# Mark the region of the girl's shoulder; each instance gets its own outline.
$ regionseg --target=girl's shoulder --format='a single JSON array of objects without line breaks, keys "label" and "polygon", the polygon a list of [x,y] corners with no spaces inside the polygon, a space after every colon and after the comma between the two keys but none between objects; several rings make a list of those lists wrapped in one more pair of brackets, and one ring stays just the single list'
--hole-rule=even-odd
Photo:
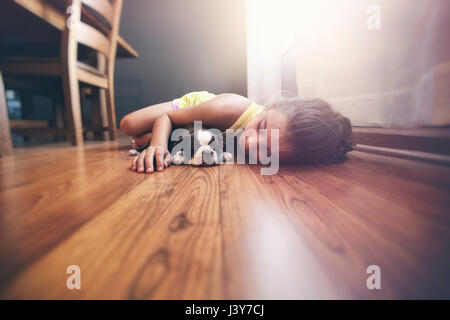
[{"label": "girl's shoulder", "polygon": [[251,102],[248,98],[238,94],[230,93],[223,93],[216,96],[222,98],[219,100],[224,103],[230,105],[234,105],[246,107],[250,106]]}]

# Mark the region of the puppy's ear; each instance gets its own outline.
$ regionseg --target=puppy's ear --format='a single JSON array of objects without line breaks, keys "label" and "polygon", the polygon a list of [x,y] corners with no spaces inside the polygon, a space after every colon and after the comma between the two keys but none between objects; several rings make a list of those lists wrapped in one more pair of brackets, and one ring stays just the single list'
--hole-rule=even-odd
[{"label": "puppy's ear", "polygon": [[189,131],[190,135],[193,135],[194,133],[194,124],[193,123],[189,124],[184,128]]},{"label": "puppy's ear", "polygon": [[182,141],[182,137],[179,138],[179,139],[175,141],[171,140],[169,142],[169,151],[171,152],[176,145]]},{"label": "puppy's ear", "polygon": [[215,148],[223,151],[225,149],[226,143],[223,135],[217,135],[213,134],[210,141],[209,145]]},{"label": "puppy's ear", "polygon": [[177,138],[179,139],[174,141],[170,140],[169,147],[169,151],[173,151],[172,150],[175,146],[183,141],[183,139],[187,137],[191,139],[192,141],[192,136],[194,131],[194,127],[193,124],[188,126],[184,128],[189,132],[184,135]]}]

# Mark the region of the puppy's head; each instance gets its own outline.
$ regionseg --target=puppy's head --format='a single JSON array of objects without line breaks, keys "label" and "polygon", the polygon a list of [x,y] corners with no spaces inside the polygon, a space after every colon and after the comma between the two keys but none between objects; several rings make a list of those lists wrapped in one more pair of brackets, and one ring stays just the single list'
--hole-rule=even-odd
[{"label": "puppy's head", "polygon": [[[216,133],[212,130],[201,129],[194,132],[193,128],[188,127],[189,135],[182,136],[178,141],[172,142],[171,150],[174,164],[190,164],[194,166],[211,166],[216,165],[231,159],[231,154],[225,153],[223,140],[221,134]],[[190,155],[185,149],[179,150],[182,143],[185,147],[188,143],[191,146]]]}]

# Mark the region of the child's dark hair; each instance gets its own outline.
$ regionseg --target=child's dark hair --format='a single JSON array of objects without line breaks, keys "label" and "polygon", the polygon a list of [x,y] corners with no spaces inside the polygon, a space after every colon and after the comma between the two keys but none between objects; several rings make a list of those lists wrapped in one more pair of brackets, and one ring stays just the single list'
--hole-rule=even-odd
[{"label": "child's dark hair", "polygon": [[320,99],[314,98],[286,98],[276,104],[275,109],[288,114],[288,130],[291,135],[290,139],[295,151],[295,158],[291,162],[310,164],[337,162],[341,162],[347,159],[347,152],[352,151],[355,144],[351,141],[352,129],[349,119],[334,111],[329,104]]}]

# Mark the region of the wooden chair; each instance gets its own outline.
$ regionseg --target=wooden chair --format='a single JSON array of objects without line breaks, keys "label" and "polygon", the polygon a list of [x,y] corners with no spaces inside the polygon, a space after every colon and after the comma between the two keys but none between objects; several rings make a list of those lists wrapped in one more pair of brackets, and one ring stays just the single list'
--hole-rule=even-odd
[{"label": "wooden chair", "polygon": [[[123,0],[67,0],[67,24],[62,34],[60,58],[0,58],[0,69],[4,74],[21,75],[61,76],[62,80],[65,106],[69,121],[69,128],[72,144],[77,145],[83,145],[83,128],[81,112],[79,82],[84,83],[99,89],[99,95],[104,97],[106,104],[107,121],[110,140],[116,140],[116,122],[114,98],[114,70],[118,36]],[[94,50],[97,57],[97,67],[78,61],[78,47],[79,43]],[[81,12],[87,15],[89,24],[81,20]]]},{"label": "wooden chair", "polygon": [[3,82],[3,76],[0,70],[0,156],[4,156],[11,155],[13,151],[10,132],[10,127],[7,107],[6,102],[5,90]]}]

